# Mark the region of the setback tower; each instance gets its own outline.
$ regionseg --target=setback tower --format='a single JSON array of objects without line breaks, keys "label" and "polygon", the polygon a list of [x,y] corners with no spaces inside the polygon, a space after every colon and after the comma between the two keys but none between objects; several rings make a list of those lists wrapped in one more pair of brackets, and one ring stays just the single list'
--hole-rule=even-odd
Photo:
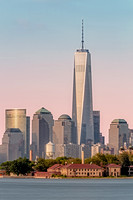
[{"label": "setback tower", "polygon": [[77,141],[79,145],[83,143],[84,144],[93,143],[94,141],[94,137],[93,118],[93,111],[92,92],[92,87],[91,68],[91,55],[87,49],[84,49],[84,42],[83,23],[83,19],[82,21],[82,48],[77,50],[75,53],[74,60],[74,70],[73,89],[73,98],[72,115],[72,119],[75,123],[77,131]]}]

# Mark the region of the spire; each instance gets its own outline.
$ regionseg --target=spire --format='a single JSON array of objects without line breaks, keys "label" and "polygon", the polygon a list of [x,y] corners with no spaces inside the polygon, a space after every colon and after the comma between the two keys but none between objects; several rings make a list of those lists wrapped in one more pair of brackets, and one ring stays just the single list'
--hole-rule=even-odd
[{"label": "spire", "polygon": [[82,51],[84,48],[84,29],[83,18],[82,20],[82,42],[81,40],[82,44]]}]

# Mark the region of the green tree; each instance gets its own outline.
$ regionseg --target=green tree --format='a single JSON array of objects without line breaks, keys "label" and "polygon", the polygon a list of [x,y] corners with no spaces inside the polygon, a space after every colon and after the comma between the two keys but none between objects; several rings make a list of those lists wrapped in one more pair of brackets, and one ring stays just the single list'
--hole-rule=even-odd
[{"label": "green tree", "polygon": [[39,158],[34,168],[38,171],[47,171],[48,168],[55,164],[56,164],[56,160],[51,159],[47,159]]},{"label": "green tree", "polygon": [[107,154],[106,157],[108,165],[109,164],[113,163],[116,164],[120,164],[120,162],[117,156],[115,155],[111,155]]},{"label": "green tree", "polygon": [[133,165],[133,155],[130,154],[129,157],[130,165]]},{"label": "green tree", "polygon": [[63,164],[63,165],[67,162],[69,158],[65,157],[57,157],[55,160],[56,163],[59,164]]},{"label": "green tree", "polygon": [[33,162],[29,161],[29,159],[25,158],[19,158],[19,159],[12,161],[10,168],[10,171],[15,174],[20,175],[18,174],[27,175],[27,173],[29,173],[33,170],[32,166],[33,168]]},{"label": "green tree", "polygon": [[85,159],[85,163],[90,163],[95,164],[101,166],[105,166],[107,163],[106,155],[98,153],[99,154],[97,154],[91,158]]},{"label": "green tree", "polygon": [[130,164],[129,155],[125,152],[124,152],[118,156],[118,158],[122,167],[121,171],[122,175],[128,175],[128,166],[130,166]]},{"label": "green tree", "polygon": [[69,164],[73,163],[74,164],[81,164],[81,159],[77,158],[69,158],[66,162]]},{"label": "green tree", "polygon": [[129,156],[126,152],[124,152],[118,156],[118,158],[122,167],[128,167],[130,165]]},{"label": "green tree", "polygon": [[12,162],[13,161],[7,161],[5,162],[0,165],[1,169],[2,169],[6,170],[6,174],[9,175],[10,175],[11,169],[10,170]]}]

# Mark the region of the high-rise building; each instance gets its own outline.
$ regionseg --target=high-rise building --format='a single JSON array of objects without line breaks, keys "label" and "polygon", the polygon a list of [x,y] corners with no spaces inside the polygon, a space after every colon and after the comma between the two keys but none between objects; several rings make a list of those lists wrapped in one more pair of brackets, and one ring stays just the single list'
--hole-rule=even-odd
[{"label": "high-rise building", "polygon": [[115,119],[115,121],[114,119],[110,125],[109,134],[109,145],[108,145],[109,147],[114,149],[114,154],[118,154],[119,152],[120,147],[127,146],[128,148],[129,144],[129,131],[127,122],[123,119]]},{"label": "high-rise building", "polygon": [[15,128],[10,128],[6,130],[3,136],[2,141],[2,145],[0,145],[0,162],[11,161],[18,159],[19,157],[23,157],[24,147],[23,133],[19,130],[21,129]]},{"label": "high-rise building", "polygon": [[94,129],[94,144],[101,142],[100,141],[100,111],[93,111],[93,115]]},{"label": "high-rise building", "polygon": [[74,71],[73,90],[73,101],[72,116],[72,120],[74,121],[77,128],[77,138],[78,144],[87,144],[91,142],[93,143],[94,141],[94,136],[93,117],[93,111],[92,92],[92,87],[91,68],[91,55],[89,51],[90,50],[84,49],[83,29],[83,20],[82,22],[82,48],[77,50],[75,54],[74,61]]},{"label": "high-rise building", "polygon": [[56,144],[55,147],[55,158],[60,157],[62,157],[67,156],[65,157],[80,158],[81,156],[81,145],[75,144],[69,143],[71,144]]},{"label": "high-rise building", "polygon": [[59,119],[54,121],[53,132],[53,143],[56,144],[67,144],[72,143],[76,144],[77,143],[76,136],[76,130],[75,125],[71,118],[69,118],[71,117],[65,114],[64,114],[62,115],[58,118]]},{"label": "high-rise building", "polygon": [[133,129],[129,129],[129,145],[132,146],[133,146]]},{"label": "high-rise building", "polygon": [[45,146],[48,142],[53,140],[53,128],[54,122],[53,117],[50,111],[49,111],[42,107],[42,108],[35,113],[33,117],[32,124],[32,144],[33,156],[33,160],[37,159],[35,158],[38,157],[44,157],[45,155]]},{"label": "high-rise building", "polygon": [[6,112],[6,117],[5,122],[6,120],[5,127],[6,130],[12,128],[19,128],[22,133],[23,133],[24,147],[24,157],[25,155],[28,159],[29,158],[29,154],[30,138],[30,117],[27,117],[26,114],[26,109],[8,109],[4,112]]}]

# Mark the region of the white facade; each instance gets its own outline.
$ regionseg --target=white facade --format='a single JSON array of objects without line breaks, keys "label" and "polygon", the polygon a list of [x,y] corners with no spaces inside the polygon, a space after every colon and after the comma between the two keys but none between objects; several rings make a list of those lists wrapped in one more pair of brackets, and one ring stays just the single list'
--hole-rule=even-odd
[{"label": "white facade", "polygon": [[90,141],[94,142],[94,136],[93,117],[93,110],[92,93],[92,89],[91,70],[91,56],[88,50],[82,49],[81,50],[77,50],[75,54],[74,76],[73,87],[73,103],[72,118],[77,128],[77,138],[78,144],[83,144],[81,143],[87,144],[89,140]]},{"label": "white facade", "polygon": [[102,145],[99,143],[92,145],[91,148],[91,157],[95,156],[97,153],[101,153]]},{"label": "white facade", "polygon": [[46,157],[44,158],[53,159],[55,156],[55,146],[50,140],[50,142],[46,144]]}]

